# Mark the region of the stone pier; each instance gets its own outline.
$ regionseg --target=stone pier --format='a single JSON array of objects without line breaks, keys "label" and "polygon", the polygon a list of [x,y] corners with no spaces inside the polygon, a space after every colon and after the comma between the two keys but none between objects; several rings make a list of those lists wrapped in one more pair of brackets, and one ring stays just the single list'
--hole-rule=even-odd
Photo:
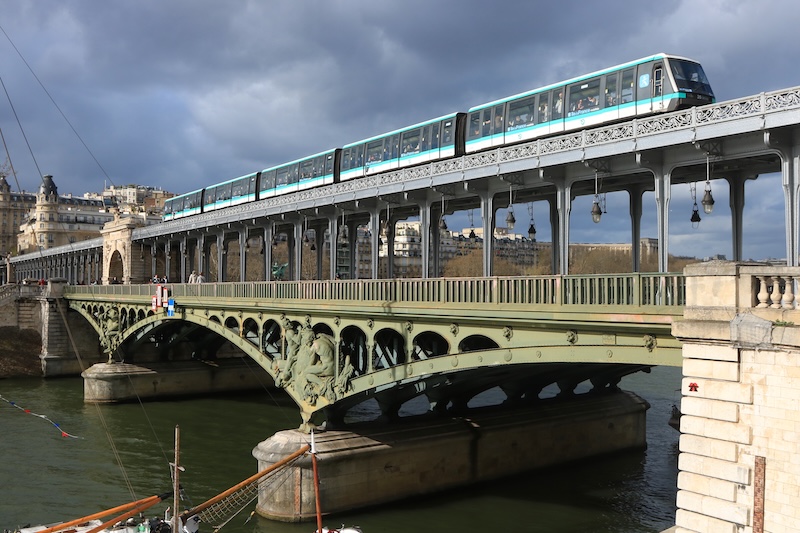
[{"label": "stone pier", "polygon": [[687,266],[687,294],[684,318],[673,325],[673,334],[683,342],[682,410],[676,523],[676,533],[772,533],[800,531],[800,356],[800,315],[796,296],[800,269],[765,265],[714,262]]},{"label": "stone pier", "polygon": [[261,367],[243,358],[225,358],[206,362],[198,361],[154,362],[140,364],[129,364],[120,362],[95,364],[81,374],[84,379],[84,401],[88,403],[119,403],[150,399],[253,390],[261,390],[274,386],[272,379]]},{"label": "stone pier", "polygon": [[[645,432],[647,403],[632,393],[618,392],[609,394],[583,394],[570,399],[541,400],[533,407],[522,410],[490,410],[471,413],[468,417],[419,421],[345,431],[326,431],[316,434],[320,477],[321,507],[325,514],[336,513],[518,474],[522,472],[628,449],[642,448],[646,445]],[[296,522],[314,519],[315,513],[314,488],[310,458],[306,456],[289,467],[295,471],[279,478],[293,480],[261,491],[256,509],[261,516],[276,520]],[[310,435],[292,430],[280,432],[259,444],[253,451],[260,471],[296,451],[310,440]]]}]

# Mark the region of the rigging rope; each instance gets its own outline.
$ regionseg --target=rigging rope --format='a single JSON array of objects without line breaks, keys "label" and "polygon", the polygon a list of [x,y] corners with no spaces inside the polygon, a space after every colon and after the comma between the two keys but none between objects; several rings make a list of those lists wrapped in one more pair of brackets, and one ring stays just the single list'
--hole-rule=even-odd
[{"label": "rigging rope", "polygon": [[[135,491],[125,468],[118,450],[111,435],[111,432],[108,426],[98,403],[94,403],[99,419],[102,425],[117,463],[119,467],[127,488],[133,500],[137,499]],[[58,300],[56,305],[64,323],[69,341],[78,361],[82,373],[86,370],[85,365],[76,344],[64,310],[62,301]]]},{"label": "rigging rope", "polygon": [[288,468],[293,465],[301,457],[297,457],[290,462],[260,479],[256,479],[233,492],[221,500],[200,511],[196,515],[202,523],[209,524],[215,532],[227,524],[234,518],[247,506],[255,500],[260,493],[268,492],[268,494],[272,494],[291,478],[292,471]]},{"label": "rigging rope", "polygon": [[0,400],[4,401],[13,407],[17,408],[25,413],[39,418],[45,420],[51,424],[57,429],[61,432],[61,437],[68,438],[81,439],[82,437],[68,433],[57,423],[45,415],[32,412],[32,411],[21,406],[15,402],[8,399],[0,395]]},{"label": "rigging rope", "polygon": [[[72,124],[58,105],[44,85],[6,32],[4,28],[0,24],[0,29],[25,65],[39,84],[45,93],[81,143],[95,162],[106,178],[114,185],[113,181],[98,160],[78,133]],[[41,176],[41,171],[38,172]],[[14,113],[16,118],[16,111]],[[38,163],[37,168],[38,171]]]}]

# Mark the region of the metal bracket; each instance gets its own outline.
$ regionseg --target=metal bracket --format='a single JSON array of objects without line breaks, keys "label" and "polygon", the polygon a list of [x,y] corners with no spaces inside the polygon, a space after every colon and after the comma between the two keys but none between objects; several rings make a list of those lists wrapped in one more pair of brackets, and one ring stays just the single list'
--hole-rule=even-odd
[{"label": "metal bracket", "polygon": [[508,174],[499,174],[498,176],[501,181],[505,181],[512,185],[520,186],[524,185],[524,180],[523,176],[521,172],[515,172]]},{"label": "metal bracket", "polygon": [[444,184],[440,185],[431,187],[431,190],[445,196],[455,197],[456,189],[456,184]]},{"label": "metal bracket", "polygon": [[693,141],[695,148],[704,152],[708,155],[714,157],[722,157],[722,140],[710,140],[708,141]]},{"label": "metal bracket", "polygon": [[601,159],[595,160],[584,161],[584,165],[588,168],[590,168],[599,175],[608,176],[611,174],[611,167],[609,161],[605,159]]}]

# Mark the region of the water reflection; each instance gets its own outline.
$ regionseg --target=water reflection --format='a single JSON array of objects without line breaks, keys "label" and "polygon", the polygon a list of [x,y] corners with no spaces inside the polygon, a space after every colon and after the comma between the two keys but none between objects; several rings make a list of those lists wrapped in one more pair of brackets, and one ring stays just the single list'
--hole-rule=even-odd
[{"label": "water reflection", "polygon": [[[256,472],[256,462],[250,453],[257,443],[282,429],[296,427],[300,421],[296,408],[289,402],[266,393],[157,402],[135,405],[96,406],[83,404],[81,379],[51,380],[0,380],[0,394],[36,412],[44,413],[81,439],[66,439],[44,421],[29,416],[0,402],[0,486],[8,488],[0,499],[0,529],[73,517],[170,489],[168,464],[172,457],[174,425],[181,425],[183,483],[191,500],[183,505],[195,505]],[[465,531],[463,530],[636,533],[661,531],[674,524],[678,433],[666,424],[680,379],[680,369],[657,368],[650,374],[638,374],[624,378],[621,387],[638,393],[652,404],[648,416],[648,450],[631,452],[522,475],[513,478],[332,517],[325,521],[331,526],[358,524],[368,533]],[[225,532],[297,533],[314,531],[313,524],[289,524],[273,522],[256,517],[245,523],[250,507],[227,526]],[[113,437],[115,454],[106,436],[105,426]],[[131,488],[118,466],[123,463]]]}]

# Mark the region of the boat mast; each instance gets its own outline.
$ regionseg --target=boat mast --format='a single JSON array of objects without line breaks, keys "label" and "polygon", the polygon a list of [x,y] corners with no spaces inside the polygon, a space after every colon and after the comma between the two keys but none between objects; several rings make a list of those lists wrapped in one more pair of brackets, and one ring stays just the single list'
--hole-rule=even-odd
[{"label": "boat mast", "polygon": [[179,460],[180,434],[179,425],[175,425],[175,445],[173,471],[173,518],[172,531],[175,533],[180,533],[180,524],[181,524],[178,510],[179,508],[179,469]]},{"label": "boat mast", "polygon": [[315,497],[315,501],[317,524],[317,533],[322,533],[322,521],[320,499],[320,494],[319,479],[314,432],[312,428],[311,435],[311,452]]}]

